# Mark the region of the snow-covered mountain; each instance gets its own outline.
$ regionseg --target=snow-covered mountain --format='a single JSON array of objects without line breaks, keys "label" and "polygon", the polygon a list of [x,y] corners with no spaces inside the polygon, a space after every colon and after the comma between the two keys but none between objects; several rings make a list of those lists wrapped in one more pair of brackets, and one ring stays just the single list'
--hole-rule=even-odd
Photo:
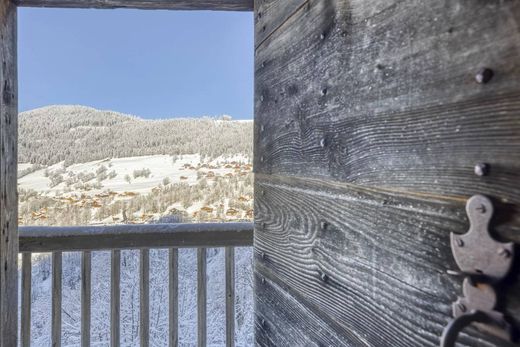
[{"label": "snow-covered mountain", "polygon": [[19,163],[50,165],[63,161],[68,165],[74,163],[82,163],[109,158],[117,158],[159,154],[177,155],[198,153],[204,158],[208,157],[212,159],[219,157],[240,154],[251,157],[253,141],[253,121],[232,121],[229,116],[155,120],[145,120],[140,118],[111,111],[104,111],[82,106],[49,106],[21,113],[19,117]]}]

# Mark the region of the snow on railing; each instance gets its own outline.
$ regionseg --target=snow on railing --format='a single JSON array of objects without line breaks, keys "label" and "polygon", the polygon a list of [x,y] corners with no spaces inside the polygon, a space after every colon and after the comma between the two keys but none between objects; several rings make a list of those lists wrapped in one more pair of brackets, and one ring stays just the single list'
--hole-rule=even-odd
[{"label": "snow on railing", "polygon": [[91,296],[91,251],[111,250],[111,346],[120,346],[120,260],[122,249],[140,249],[140,328],[140,346],[149,346],[149,249],[154,248],[169,248],[169,346],[178,346],[178,248],[197,248],[197,284],[198,346],[206,346],[206,248],[215,247],[225,247],[226,305],[226,346],[234,346],[234,286],[234,247],[253,246],[253,223],[187,223],[185,224],[152,224],[72,227],[19,227],[19,249],[22,254],[21,343],[23,347],[30,346],[31,304],[31,253],[52,252],[52,319],[51,338],[53,347],[61,347],[62,252],[81,251],[81,346],[90,346]]}]

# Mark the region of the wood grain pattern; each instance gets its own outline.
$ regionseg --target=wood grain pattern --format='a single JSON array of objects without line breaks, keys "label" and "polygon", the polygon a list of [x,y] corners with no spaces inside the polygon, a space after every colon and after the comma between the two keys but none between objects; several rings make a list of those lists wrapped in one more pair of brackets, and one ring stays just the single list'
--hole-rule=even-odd
[{"label": "wood grain pattern", "polygon": [[16,7],[10,0],[0,0],[0,347],[9,347],[17,345],[18,321],[17,312],[18,302],[17,259],[18,255],[17,218],[18,209],[17,202],[17,119],[18,115],[17,96],[17,24]]},{"label": "wood grain pattern", "polygon": [[179,307],[178,292],[179,294],[178,285],[178,249],[173,248],[169,250],[169,347],[178,347],[178,323]]},{"label": "wood grain pattern", "polygon": [[23,7],[47,7],[70,8],[91,8],[104,9],[127,8],[139,9],[166,10],[206,10],[229,11],[253,11],[253,0],[17,0],[16,5]]},{"label": "wood grain pattern", "polygon": [[276,31],[280,29],[281,27],[294,13],[299,11],[304,6],[308,5],[310,1],[306,0],[290,1],[286,2],[280,1],[266,0],[264,1],[257,1],[255,5],[256,6],[255,11],[255,47],[257,48]]},{"label": "wood grain pattern", "polygon": [[51,341],[52,347],[60,347],[61,345],[62,312],[62,252],[53,252],[52,255],[52,290],[51,329]]},{"label": "wood grain pattern", "polygon": [[121,250],[113,250],[111,253],[111,320],[110,324],[111,330],[111,347],[120,347],[120,282]]},{"label": "wood grain pattern", "polygon": [[91,251],[86,251],[82,252],[81,265],[82,263],[81,284],[81,347],[90,347],[90,337],[91,315]]},{"label": "wood grain pattern", "polygon": [[[280,342],[308,338],[305,331],[318,328],[333,336],[341,336],[346,346],[438,346],[440,334],[451,316],[451,304],[461,292],[461,278],[449,276],[446,270],[457,269],[449,245],[449,232],[465,233],[468,228],[463,201],[429,197],[384,191],[347,184],[317,180],[257,175],[257,195],[255,203],[257,230],[255,236],[255,267],[257,274],[293,292],[299,302],[316,315],[316,319],[300,325],[303,336],[285,337],[280,335],[261,338]],[[520,322],[520,301],[518,297],[520,277],[517,271],[511,280],[511,288],[504,298],[504,306],[509,315]],[[491,346],[497,342],[469,328],[459,340],[462,346]],[[259,315],[282,314],[268,312],[274,305],[267,305],[260,297],[256,299]],[[329,345],[322,337],[316,337],[315,343]],[[288,329],[283,328],[284,321],[279,319],[280,333]],[[257,294],[265,289],[260,289],[257,281]],[[259,295],[270,296],[272,291]]]},{"label": "wood grain pattern", "polygon": [[22,253],[22,280],[21,284],[22,288],[21,290],[22,294],[21,303],[21,328],[20,332],[21,346],[24,347],[30,347],[31,341],[31,310],[32,266],[32,253]]},{"label": "wood grain pattern", "polygon": [[257,314],[255,322],[255,338],[257,346],[348,346],[346,339],[342,337],[342,332],[339,328],[329,324],[313,309],[301,303],[299,299],[291,295],[291,289],[286,286],[280,286],[274,282],[266,279],[257,272],[255,279],[256,294],[255,298]]},{"label": "wood grain pattern", "polygon": [[[390,187],[412,191],[466,197],[477,192],[499,197],[505,202],[520,203],[520,191],[517,183],[520,179],[520,124],[517,120],[520,109],[520,67],[518,56],[520,41],[510,38],[520,20],[520,3],[499,1],[469,2],[465,0],[423,1],[381,1],[311,0],[286,19],[283,25],[265,40],[258,32],[255,68],[256,159],[255,170],[260,173],[303,176],[344,181],[369,186]],[[484,66],[492,68],[496,73],[488,84],[479,84],[474,81],[477,71]],[[489,177],[478,177],[473,174],[473,166],[480,162],[488,162],[492,167]],[[276,2],[289,9],[302,1],[295,1]],[[262,18],[267,21],[278,16],[267,13]]]},{"label": "wood grain pattern", "polygon": [[[490,195],[496,208],[493,229],[499,239],[520,242],[520,42],[517,28],[520,21],[520,3],[512,1],[424,0],[259,0],[255,2],[255,203],[256,343],[263,346],[438,346],[442,330],[451,317],[451,304],[461,292],[461,279],[448,276],[447,270],[457,270],[449,245],[449,233],[465,233],[469,227],[463,204],[473,194]],[[505,287],[500,290],[501,308],[520,323],[520,266],[518,261]],[[507,345],[469,328],[459,337],[459,346],[480,346]],[[478,84],[474,76],[484,67],[492,69],[495,76],[487,83]],[[481,178],[474,174],[475,164],[490,163],[490,174]]]},{"label": "wood grain pattern", "polygon": [[253,241],[253,223],[183,223],[181,224],[162,224],[128,225],[60,227],[23,226],[19,228],[20,236],[20,252],[41,252],[64,251],[92,250],[132,249],[201,247],[251,246]]}]

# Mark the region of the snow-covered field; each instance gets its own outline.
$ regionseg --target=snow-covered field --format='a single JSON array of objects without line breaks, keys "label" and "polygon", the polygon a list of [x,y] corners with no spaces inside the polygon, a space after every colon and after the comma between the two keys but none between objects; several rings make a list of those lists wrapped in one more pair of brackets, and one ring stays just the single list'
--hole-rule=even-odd
[{"label": "snow-covered field", "polygon": [[[182,219],[194,219],[198,221],[218,221],[252,219],[252,167],[249,158],[240,155],[205,160],[198,154],[176,156],[158,155],[106,159],[64,166],[63,162],[31,172],[31,165],[21,164],[19,184],[20,198],[20,225],[38,224],[49,225],[136,223],[144,223],[174,214],[183,216]],[[77,210],[74,214],[69,210],[71,206]]]},{"label": "snow-covered field", "polygon": [[[72,174],[76,176],[82,173],[86,174],[90,173],[95,174],[102,166],[107,167],[108,172],[115,172],[116,176],[111,179],[102,180],[102,188],[90,190],[94,194],[104,191],[124,192],[129,191],[142,194],[151,192],[153,188],[162,184],[165,178],[169,179],[171,183],[180,182],[191,184],[197,183],[197,172],[206,173],[212,171],[217,177],[235,173],[234,167],[228,169],[222,163],[228,162],[247,163],[249,159],[240,155],[224,158],[220,158],[202,163],[200,154],[190,154],[179,156],[157,155],[108,159],[76,164],[66,167],[63,175],[65,179]],[[74,193],[74,191],[68,191],[65,181],[51,188],[51,179],[46,176],[46,172],[55,172],[63,169],[63,161],[47,168],[38,170],[20,178],[18,182],[19,188],[26,189],[31,189],[48,196],[55,196],[67,193]],[[133,177],[133,171],[144,168],[149,169],[151,173],[149,177]],[[24,163],[19,163],[19,171],[30,168],[32,164]],[[127,175],[131,178],[130,182],[124,179]],[[206,167],[199,167],[204,163]]]}]

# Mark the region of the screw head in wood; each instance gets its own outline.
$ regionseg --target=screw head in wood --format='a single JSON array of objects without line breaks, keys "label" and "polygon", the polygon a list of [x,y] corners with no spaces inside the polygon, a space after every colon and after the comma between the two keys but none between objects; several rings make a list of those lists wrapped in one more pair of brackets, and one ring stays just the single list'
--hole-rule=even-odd
[{"label": "screw head in wood", "polygon": [[489,164],[485,163],[479,163],[475,165],[474,169],[474,173],[478,176],[486,176],[489,174],[490,168]]},{"label": "screw head in wood", "polygon": [[326,36],[325,33],[321,33],[320,35],[320,39],[323,40],[324,40]]},{"label": "screw head in wood", "polygon": [[320,91],[322,96],[325,96],[326,95],[328,91],[327,88],[322,88],[324,89],[320,89],[322,90]]},{"label": "screw head in wood", "polygon": [[327,142],[326,138],[322,138],[320,141],[320,147],[325,148],[327,144]]},{"label": "screw head in wood", "polygon": [[262,277],[261,279],[261,283],[264,284],[266,283],[265,277]]},{"label": "screw head in wood", "polygon": [[478,71],[479,72],[475,75],[475,79],[477,83],[481,84],[485,84],[489,82],[492,78],[494,74],[493,70],[492,70],[488,68],[483,68]]},{"label": "screw head in wood", "polygon": [[324,221],[322,221],[321,220],[320,225],[321,230],[326,230],[328,227],[328,223]]},{"label": "screw head in wood", "polygon": [[329,278],[328,275],[322,272],[320,275],[320,279],[324,282],[327,282]]}]

